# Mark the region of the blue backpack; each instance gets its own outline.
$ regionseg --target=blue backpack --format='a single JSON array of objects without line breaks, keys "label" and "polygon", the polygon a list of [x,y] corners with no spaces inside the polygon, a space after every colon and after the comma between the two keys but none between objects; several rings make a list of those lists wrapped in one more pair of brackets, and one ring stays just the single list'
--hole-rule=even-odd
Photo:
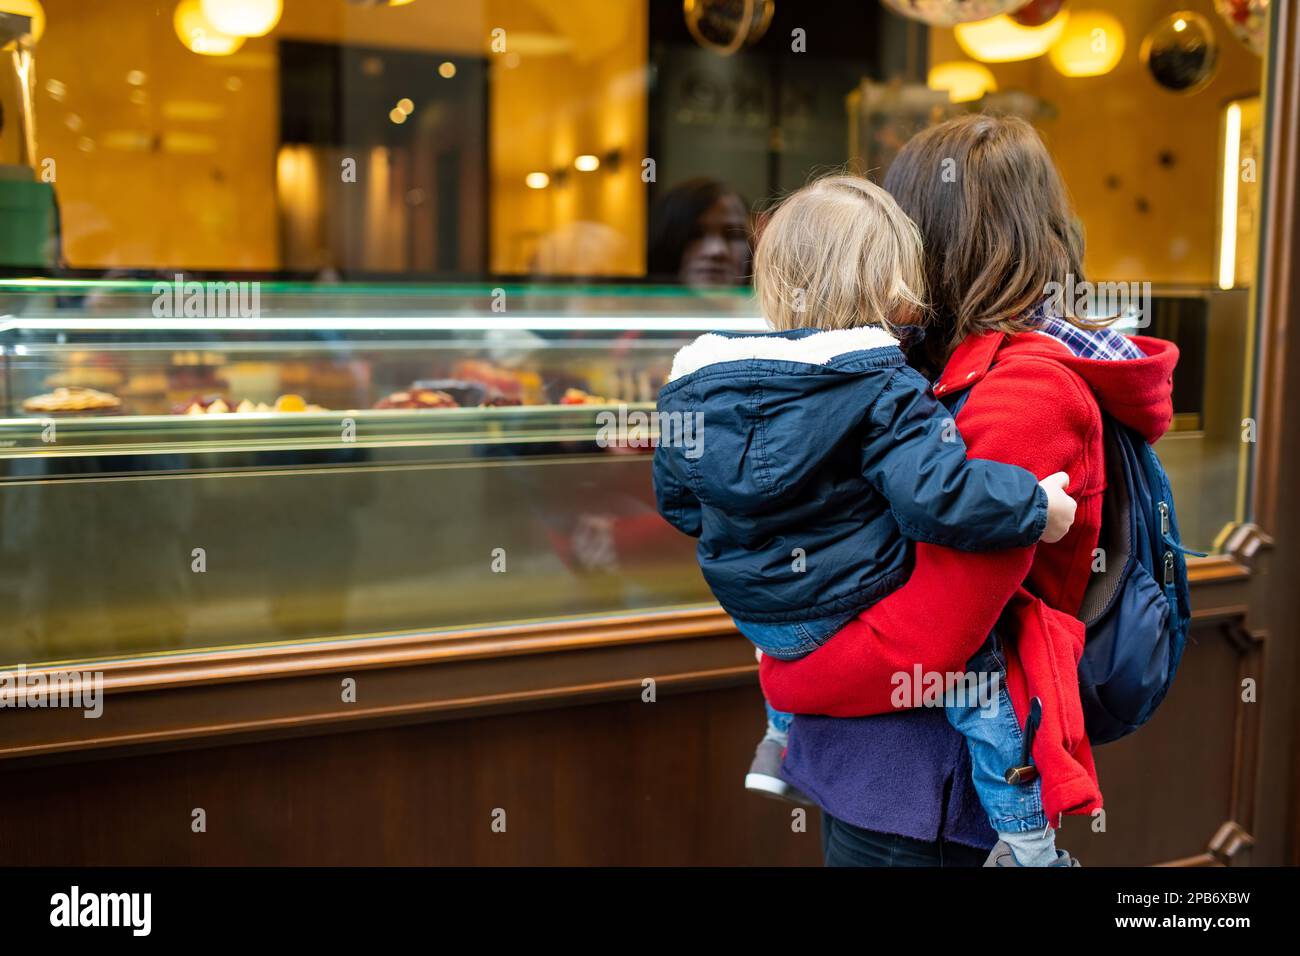
[{"label": "blue backpack", "polygon": [[[1190,618],[1190,603],[1185,554],[1204,555],[1181,546],[1171,486],[1166,473],[1153,448],[1138,433],[1103,412],[1106,488],[1098,546],[1100,552],[1078,614],[1087,630],[1078,672],[1085,727],[1092,745],[1118,740],[1148,721],[1170,688],[1184,649]],[[966,390],[949,407],[954,419],[971,392]]]}]

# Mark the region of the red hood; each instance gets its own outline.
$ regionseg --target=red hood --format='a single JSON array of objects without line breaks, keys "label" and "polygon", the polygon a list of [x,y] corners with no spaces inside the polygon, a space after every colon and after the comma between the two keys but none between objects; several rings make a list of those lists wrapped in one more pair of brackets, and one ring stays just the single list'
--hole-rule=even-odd
[{"label": "red hood", "polygon": [[1146,358],[1131,360],[1098,360],[1076,357],[1061,343],[1047,336],[1032,332],[1010,335],[998,331],[969,337],[957,348],[935,386],[936,396],[946,397],[978,382],[992,365],[995,356],[1001,361],[1032,357],[1048,358],[1070,369],[1089,385],[1101,408],[1114,418],[1138,431],[1149,442],[1154,442],[1166,432],[1172,420],[1172,393],[1173,371],[1179,356],[1178,348],[1170,341],[1142,336],[1131,336],[1131,341],[1146,354]]}]

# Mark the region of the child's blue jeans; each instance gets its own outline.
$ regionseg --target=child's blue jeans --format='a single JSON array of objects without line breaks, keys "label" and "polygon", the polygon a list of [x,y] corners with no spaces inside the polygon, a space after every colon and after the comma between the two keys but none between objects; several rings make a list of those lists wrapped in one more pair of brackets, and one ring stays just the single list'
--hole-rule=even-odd
[{"label": "child's blue jeans", "polygon": [[1041,782],[1036,779],[1028,784],[1009,784],[1004,776],[1007,769],[1019,765],[1022,756],[1023,730],[1014,712],[1006,682],[1005,657],[997,637],[994,633],[967,663],[966,673],[972,676],[978,689],[973,700],[968,694],[960,695],[966,699],[949,700],[944,710],[949,721],[966,739],[971,759],[974,786],[994,830],[1001,834],[1045,830],[1048,824],[1041,801]]},{"label": "child's blue jeans", "polygon": [[[738,630],[766,655],[781,660],[795,660],[807,655],[825,643],[855,616],[854,612],[809,621],[787,622],[773,624],[746,622],[732,618]],[[773,708],[767,704],[769,734],[774,732],[783,739],[787,735],[793,715]]]},{"label": "child's blue jeans", "polygon": [[[951,694],[944,704],[949,723],[965,737],[970,753],[974,786],[994,830],[1003,834],[1045,829],[1048,825],[1041,803],[1041,783],[1011,784],[1005,780],[1005,770],[1020,763],[1023,733],[1013,709],[1007,688],[1005,658],[994,633],[967,663],[966,673],[972,676],[962,687],[975,690],[975,694]],[[809,621],[766,624],[733,620],[740,632],[767,655],[780,660],[797,660],[824,644],[856,616],[855,612]],[[777,710],[767,703],[769,730],[785,738],[793,715]]]}]

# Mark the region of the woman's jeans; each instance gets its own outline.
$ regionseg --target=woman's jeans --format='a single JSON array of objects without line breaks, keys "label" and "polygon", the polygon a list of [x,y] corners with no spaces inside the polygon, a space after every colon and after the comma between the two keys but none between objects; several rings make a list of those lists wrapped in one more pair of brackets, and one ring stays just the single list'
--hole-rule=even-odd
[{"label": "woman's jeans", "polygon": [[975,848],[948,841],[926,841],[863,829],[837,819],[822,811],[822,846],[825,865],[829,867],[891,867],[982,866],[988,855],[988,850]]}]

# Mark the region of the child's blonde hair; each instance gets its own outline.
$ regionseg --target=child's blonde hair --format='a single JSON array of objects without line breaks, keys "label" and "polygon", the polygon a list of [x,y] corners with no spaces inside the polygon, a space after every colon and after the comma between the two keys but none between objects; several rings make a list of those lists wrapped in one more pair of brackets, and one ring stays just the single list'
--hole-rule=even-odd
[{"label": "child's blonde hair", "polygon": [[888,330],[921,323],[926,313],[922,239],[916,226],[886,191],[862,177],[836,174],[816,181],[785,198],[766,223],[757,247],[754,268],[756,290],[765,319],[774,330],[798,328],[842,329],[876,324]]}]

